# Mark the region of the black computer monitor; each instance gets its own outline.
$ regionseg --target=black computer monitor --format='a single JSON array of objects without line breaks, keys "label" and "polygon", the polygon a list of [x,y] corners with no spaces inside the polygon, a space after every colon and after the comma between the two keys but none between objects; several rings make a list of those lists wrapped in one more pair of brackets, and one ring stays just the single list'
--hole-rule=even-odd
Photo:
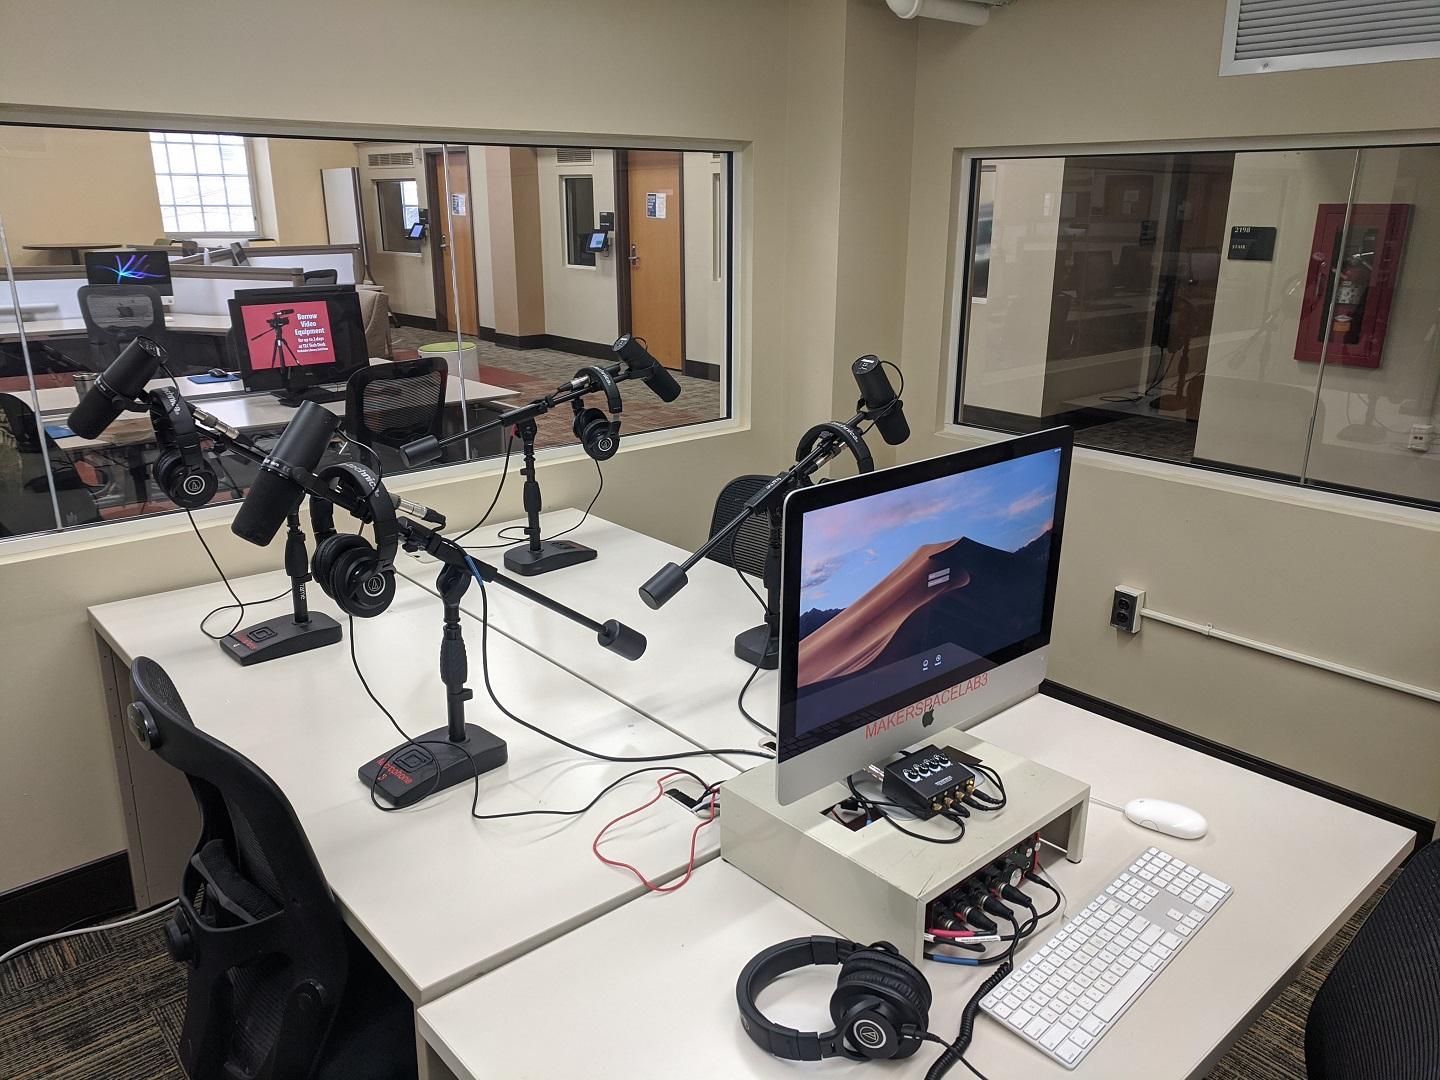
[{"label": "black computer monitor", "polygon": [[353,371],[368,367],[369,357],[358,295],[353,285],[238,290],[230,300],[231,346],[246,389],[283,391],[282,400],[298,400],[302,391],[322,384],[344,382]]},{"label": "black computer monitor", "polygon": [[167,250],[144,249],[119,251],[111,250],[88,251],[84,253],[87,281],[91,285],[144,285],[154,288],[163,295],[172,295],[172,280]]},{"label": "black computer monitor", "polygon": [[783,528],[777,799],[788,804],[923,739],[930,709],[946,705],[945,727],[979,720],[1033,693],[1044,678],[1054,605],[1072,440],[1070,428],[1060,428],[795,491],[786,498]]}]

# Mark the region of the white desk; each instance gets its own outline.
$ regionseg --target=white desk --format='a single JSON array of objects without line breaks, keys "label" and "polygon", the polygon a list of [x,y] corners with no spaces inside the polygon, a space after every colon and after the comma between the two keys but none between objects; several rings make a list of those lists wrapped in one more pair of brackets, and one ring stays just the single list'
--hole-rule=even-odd
[{"label": "white desk", "polygon": [[[490,594],[492,626],[676,732],[708,748],[756,748],[765,736],[740,716],[736,695],[754,668],[734,655],[733,640],[738,632],[762,621],[761,608],[732,568],[705,558],[689,572],[690,583],[659,612],[646,607],[637,588],[668,561],[683,562],[686,551],[603,519],[592,513],[583,526],[565,537],[596,548],[597,559],[523,580],[528,586],[599,619],[616,618],[648,636],[647,654],[624,670],[614,670],[583,648],[586,632],[498,589]],[[778,707],[776,671],[762,671],[746,693],[746,709],[764,724],[773,728]],[[399,571],[431,590],[439,565],[430,557],[409,555],[398,559]],[[543,536],[559,531],[577,522],[580,510],[558,510],[542,515]],[[524,523],[513,521],[475,531],[465,544],[495,544],[497,529]],[[503,550],[494,547],[474,554],[500,566]],[[479,597],[467,594],[464,610],[479,617]],[[743,769],[757,759],[734,756],[730,761]],[[451,523],[463,527],[467,524],[454,517]]]},{"label": "white desk", "polygon": [[[1158,845],[1234,884],[1234,896],[1073,1073],[1063,1069],[982,1015],[967,1059],[993,1080],[1075,1077],[1102,1080],[1154,1080],[1204,1076],[1231,1042],[1390,872],[1415,838],[1406,830],[1045,697],[1037,696],[976,727],[979,736],[1091,781],[1098,798],[1112,801],[1142,793],[1182,799],[1208,814],[1211,832],[1199,841],[1181,841],[1138,828],[1114,810],[1093,804],[1082,863],[1047,857],[1048,870],[1078,908],[1145,847]],[[734,999],[735,977],[754,952],[784,939],[832,932],[725,863],[716,861],[673,896],[638,900],[420,1009],[421,1032],[461,1080],[584,1077],[588,1080],[629,1080],[674,1072],[691,1080],[812,1076],[845,1080],[924,1076],[937,1051],[928,1046],[903,1063],[876,1066],[834,1059],[816,1067],[781,1061],[759,1051],[741,1030]],[[786,976],[760,998],[762,1007],[776,1021],[810,1030],[828,1030],[826,1007],[836,968]],[[987,971],[927,964],[935,996],[930,1029],[953,1038],[961,1009]],[[564,1039],[536,1039],[538,1001],[564,1020]],[[1049,936],[1042,928],[1021,955]],[[950,1078],[970,1075],[958,1064]]]},{"label": "white desk", "polygon": [[[230,315],[212,315],[173,313],[165,315],[165,328],[171,332],[222,335],[229,334],[231,326]],[[21,324],[27,339],[33,340],[60,337],[86,336],[88,330],[82,317],[24,320]],[[0,342],[18,341],[19,333],[11,312],[11,317],[0,321]]]},{"label": "white desk", "polygon": [[[163,817],[195,813],[182,778],[139,750],[123,732],[128,663],[139,654],[152,657],[169,671],[197,724],[257,762],[289,797],[348,922],[418,1005],[644,892],[631,874],[599,864],[589,847],[601,824],[649,798],[657,774],[647,774],[618,788],[582,819],[470,820],[471,785],[454,788],[402,812],[380,813],[355,773],[361,762],[401,741],[361,688],[351,666],[348,641],[318,651],[242,669],[195,630],[199,616],[227,599],[222,586],[210,585],[90,608],[101,647],[132,857],[159,892],[136,897],[142,905],[172,895],[194,835],[165,836]],[[683,740],[498,634],[490,637],[491,674],[497,694],[512,710],[585,746],[619,756],[691,750]],[[380,618],[355,621],[355,644],[370,685],[412,735],[445,723],[444,691],[437,670],[442,608],[431,594],[400,580],[394,605]],[[466,624],[475,698],[468,718],[508,740],[509,763],[480,778],[480,812],[581,806],[607,783],[640,766],[593,762],[523,729],[496,713],[480,683],[479,634]],[[699,820],[669,799],[613,831],[610,850],[658,878],[673,878],[687,863],[691,831]],[[242,598],[272,596],[287,582],[279,572],[235,581]],[[718,761],[687,763],[708,781],[734,774]],[[700,860],[714,857],[719,826],[701,832]],[[314,609],[340,614],[318,589],[310,590]],[[285,610],[279,602],[247,614],[247,623]]]}]

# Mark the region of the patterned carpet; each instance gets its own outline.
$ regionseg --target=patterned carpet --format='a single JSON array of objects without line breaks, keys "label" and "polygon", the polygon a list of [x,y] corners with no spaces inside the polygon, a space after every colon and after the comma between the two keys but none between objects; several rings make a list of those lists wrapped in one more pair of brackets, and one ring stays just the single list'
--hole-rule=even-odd
[{"label": "patterned carpet", "polygon": [[[0,966],[0,1076],[8,1080],[185,1080],[173,1054],[184,1012],[184,968],[173,965],[164,951],[161,928],[168,912],[161,912],[133,926],[43,945]],[[1305,1080],[1303,1038],[1305,1019],[1318,987],[1389,884],[1388,880],[1279,996],[1210,1074],[1209,1080]]]},{"label": "patterned carpet", "polygon": [[[465,338],[477,347],[482,380],[516,390],[515,404],[526,402],[548,393],[573,376],[579,367],[601,363],[593,358],[550,349],[513,349],[487,341]],[[671,372],[682,391],[674,403],[664,403],[643,386],[624,386],[621,436],[721,418],[725,412],[722,384]],[[573,414],[569,407],[551,412],[538,420],[537,446],[541,448],[574,443]],[[405,326],[392,329],[392,346],[396,351],[417,348],[422,344],[454,340],[454,334]]]}]

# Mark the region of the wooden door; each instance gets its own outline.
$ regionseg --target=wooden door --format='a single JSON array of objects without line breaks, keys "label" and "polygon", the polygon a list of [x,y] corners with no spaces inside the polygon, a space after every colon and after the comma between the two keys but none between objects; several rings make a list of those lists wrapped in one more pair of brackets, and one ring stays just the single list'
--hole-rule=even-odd
[{"label": "wooden door", "polygon": [[681,160],[680,152],[629,151],[624,155],[623,184],[626,190],[626,227],[621,255],[628,273],[628,311],[622,309],[622,330],[645,340],[648,351],[668,368],[681,370],[684,362],[684,333]]},{"label": "wooden door", "polygon": [[465,148],[450,148],[447,154],[434,149],[426,152],[426,163],[432,266],[434,270],[436,325],[441,330],[459,330],[463,333],[478,337],[479,331],[473,216],[476,211],[471,199],[469,157]]}]

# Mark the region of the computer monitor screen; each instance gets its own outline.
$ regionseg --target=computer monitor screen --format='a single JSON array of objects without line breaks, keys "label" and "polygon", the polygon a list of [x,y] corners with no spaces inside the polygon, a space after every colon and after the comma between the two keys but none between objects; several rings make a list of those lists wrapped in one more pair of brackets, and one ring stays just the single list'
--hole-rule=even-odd
[{"label": "computer monitor screen", "polygon": [[119,251],[110,250],[90,251],[84,253],[87,281],[91,285],[144,285],[154,288],[163,295],[172,295],[172,281],[168,253],[164,250],[147,249]]},{"label": "computer monitor screen", "polygon": [[1071,444],[1070,429],[1054,430],[793,492],[784,509],[778,768],[781,802],[792,801],[922,738],[926,707],[971,698],[947,711],[947,726],[989,714],[1033,691],[1043,676],[1053,609]]},{"label": "computer monitor screen", "polygon": [[358,296],[353,286],[315,286],[284,289],[238,290],[230,301],[231,341],[245,387],[254,390],[296,390],[323,383],[342,382],[354,371],[368,366],[369,358]]}]

